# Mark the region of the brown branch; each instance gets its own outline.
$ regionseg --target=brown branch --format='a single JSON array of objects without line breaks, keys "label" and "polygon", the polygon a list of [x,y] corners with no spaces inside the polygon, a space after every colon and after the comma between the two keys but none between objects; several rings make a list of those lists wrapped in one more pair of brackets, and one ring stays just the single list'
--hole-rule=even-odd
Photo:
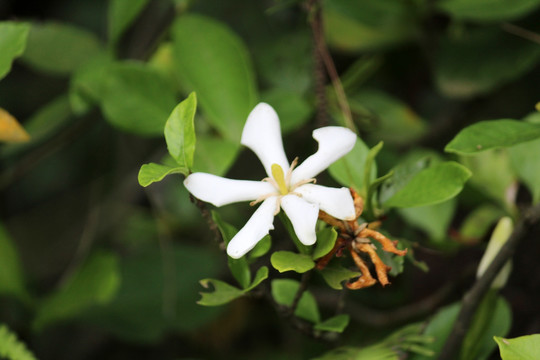
[{"label": "brown branch", "polygon": [[501,28],[505,31],[509,33],[530,41],[537,43],[535,44],[540,44],[540,34],[531,31],[510,23],[505,22],[501,24]]},{"label": "brown branch", "polygon": [[[321,5],[320,0],[307,0],[305,6],[310,16],[310,22],[313,38],[315,45],[315,59],[316,71],[322,71],[317,68],[322,60],[334,88],[339,106],[344,117],[345,125],[356,133],[356,129],[354,125],[351,112],[344,89],[332,58],[329,52],[324,36],[324,25],[321,13]],[[317,92],[319,110],[318,117],[325,116],[324,123],[326,125],[326,93],[318,87],[322,85],[318,83]],[[316,80],[319,81],[320,74],[316,74]]]},{"label": "brown branch", "polygon": [[501,269],[512,256],[518,243],[527,233],[530,228],[540,220],[540,204],[525,210],[522,217],[518,222],[508,240],[503,246],[483,275],[477,280],[469,291],[463,296],[462,305],[458,317],[448,338],[439,356],[438,360],[447,360],[455,358],[455,354],[460,348],[476,310],[480,302],[489,289],[493,281]]}]

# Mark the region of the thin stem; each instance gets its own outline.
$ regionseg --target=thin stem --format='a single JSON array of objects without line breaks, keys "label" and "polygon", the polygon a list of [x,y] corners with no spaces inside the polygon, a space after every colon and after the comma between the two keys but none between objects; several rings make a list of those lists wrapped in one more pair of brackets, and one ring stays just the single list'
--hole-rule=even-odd
[{"label": "thin stem", "polygon": [[512,34],[520,37],[527,40],[540,44],[540,34],[531,31],[510,23],[505,22],[501,24],[501,28],[505,31]]},{"label": "thin stem", "polygon": [[469,291],[463,296],[462,305],[458,317],[450,334],[440,354],[438,360],[447,360],[454,359],[457,352],[460,348],[476,310],[480,302],[489,289],[493,281],[501,269],[512,256],[519,241],[526,235],[528,230],[540,220],[540,203],[536,206],[526,209],[522,217],[517,224],[508,240],[503,246],[483,275],[477,280]]},{"label": "thin stem", "polygon": [[223,243],[223,238],[222,240],[221,234],[217,225],[214,221],[209,210],[207,209],[206,204],[198,199],[197,199],[192,195],[190,193],[190,198],[191,202],[195,204],[200,211],[203,217],[207,223],[209,227],[209,228],[214,234],[215,241],[220,244]]},{"label": "thin stem", "polygon": [[302,276],[300,285],[296,293],[292,303],[289,309],[289,310],[292,317],[298,306],[299,302],[307,288],[309,281],[310,280],[312,271],[311,270],[306,272],[302,275]]},{"label": "thin stem", "polygon": [[[334,63],[327,46],[324,36],[324,25],[321,13],[321,5],[320,0],[308,0],[306,4],[308,13],[312,14],[310,22],[317,55],[315,56],[316,62],[322,60],[334,88],[339,106],[344,117],[345,125],[350,129],[356,132],[349,104],[348,105],[347,97]],[[326,106],[326,98],[324,104]]]}]

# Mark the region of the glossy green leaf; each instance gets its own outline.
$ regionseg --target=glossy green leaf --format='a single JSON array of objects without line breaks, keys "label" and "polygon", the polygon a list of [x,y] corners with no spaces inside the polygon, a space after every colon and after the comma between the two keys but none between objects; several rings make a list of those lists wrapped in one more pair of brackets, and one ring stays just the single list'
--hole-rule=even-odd
[{"label": "glossy green leaf", "polygon": [[196,93],[191,93],[186,99],[176,106],[170,115],[165,125],[164,133],[169,153],[177,162],[181,166],[190,169],[193,165],[193,158],[195,150],[196,140],[194,124],[194,118],[197,106]]},{"label": "glossy green leaf", "polygon": [[[486,93],[495,89],[531,71],[540,59],[540,47],[533,42],[505,32],[497,28],[478,27],[473,28],[462,34],[453,38],[441,38],[439,42],[434,67],[435,82],[442,93],[450,97],[465,98]],[[501,52],[502,47],[505,51]]]},{"label": "glossy green leaf", "polygon": [[257,243],[253,249],[249,251],[247,255],[250,262],[253,261],[258,258],[265,255],[270,250],[272,243],[270,235],[266,235]]},{"label": "glossy green leaf", "polygon": [[29,25],[24,23],[20,23],[4,21],[5,22],[0,22],[0,81],[10,70],[14,59],[18,57],[23,53],[26,46],[27,38],[29,30]]},{"label": "glossy green leaf", "polygon": [[45,298],[38,308],[36,316],[33,323],[34,328],[39,330],[52,323],[55,322],[68,320],[78,315],[86,309],[96,305],[103,305],[109,303],[114,297],[120,285],[121,281],[118,259],[113,253],[103,252],[98,252],[93,255],[84,262],[57,291]]},{"label": "glossy green leaf", "polygon": [[209,292],[202,292],[201,294],[202,298],[197,302],[199,305],[210,306],[216,306],[223,305],[243,295],[244,293],[242,290],[228,284],[219,280],[211,279],[204,279],[199,282],[204,288],[208,288],[210,283],[213,287],[215,291]]},{"label": "glossy green leaf", "polygon": [[525,142],[508,148],[508,152],[511,165],[519,179],[523,181],[523,182],[531,192],[533,199],[533,203],[537,203],[540,202],[540,161],[538,161],[538,154],[540,154],[540,139]]},{"label": "glossy green leaf", "polygon": [[148,2],[148,0],[110,0],[108,10],[108,33],[109,39],[112,43],[116,43],[124,31],[129,27],[144,8]]},{"label": "glossy green leaf", "polygon": [[49,22],[47,23],[33,23],[29,32],[26,49],[21,59],[26,63],[36,69],[44,72],[63,75],[69,74],[94,57],[102,53],[103,49],[97,37],[92,33],[84,29],[63,23]]},{"label": "glossy green leaf", "polygon": [[493,336],[506,336],[510,330],[512,319],[511,309],[505,300],[493,291],[490,291],[483,299],[475,313],[462,345],[460,356],[461,360],[475,359],[476,360],[486,360],[497,345],[493,342]]},{"label": "glossy green leaf", "polygon": [[[274,299],[279,305],[291,306],[293,302],[300,285],[298,281],[290,279],[278,279],[272,281],[271,288],[271,292]],[[320,323],[320,314],[315,300],[312,294],[308,291],[304,291],[300,298],[298,305],[294,313],[297,317],[316,323]]]},{"label": "glossy green leaf", "polygon": [[328,169],[330,174],[337,182],[346,187],[351,187],[358,192],[361,192],[364,186],[364,169],[369,149],[361,139],[358,138],[353,148],[349,153],[332,164]]},{"label": "glossy green leaf", "polygon": [[494,339],[499,347],[500,353],[502,360],[535,360],[540,358],[540,334],[533,334],[510,339],[494,336]]},{"label": "glossy green leaf", "polygon": [[356,277],[360,277],[361,273],[356,271],[352,271],[340,266],[328,266],[321,270],[320,272],[327,284],[334,289],[339,290],[343,289],[342,282]]},{"label": "glossy green leaf", "polygon": [[407,184],[384,203],[384,207],[410,207],[431,205],[446,201],[456,196],[462,189],[465,183],[471,177],[471,172],[466,168],[455,162],[450,161],[448,162],[440,163],[423,170],[413,177]]},{"label": "glossy green leaf", "polygon": [[535,10],[540,4],[540,0],[443,0],[436,3],[436,7],[450,15],[453,19],[467,20],[479,22],[496,22],[512,20],[523,16]]},{"label": "glossy green leaf", "polygon": [[333,248],[337,238],[337,233],[333,227],[327,227],[322,230],[317,232],[317,240],[315,248],[312,255],[312,259],[316,260],[317,259],[322,257],[330,252]]},{"label": "glossy green leaf", "polygon": [[244,293],[250,291],[259,285],[263,281],[268,278],[269,272],[269,271],[268,267],[264,266],[262,266],[256,273],[254,277],[253,281],[249,286],[244,289]]},{"label": "glossy green leaf", "polygon": [[400,44],[414,39],[417,34],[417,25],[412,12],[403,2],[392,0],[371,1],[367,0],[350,1],[344,0],[334,0],[325,4],[323,11],[326,35],[330,45],[341,50],[350,51],[361,51],[382,49]]},{"label": "glossy green leaf", "polygon": [[324,331],[330,331],[335,332],[342,333],[348,325],[350,320],[349,315],[345,314],[341,314],[330,318],[315,325],[314,328],[315,330]]},{"label": "glossy green leaf", "polygon": [[392,176],[383,182],[379,191],[379,200],[382,204],[389,199],[408,184],[419,172],[441,161],[439,154],[431,151],[420,150],[418,151],[413,151],[402,157],[395,167],[391,171]]},{"label": "glossy green leaf", "polygon": [[188,175],[189,171],[186,167],[174,167],[153,163],[152,163],[142,165],[139,171],[138,176],[138,181],[141,186],[146,187],[155,182],[159,182],[166,176],[172,174],[182,174],[186,176]]},{"label": "glossy green leaf", "polygon": [[0,275],[0,294],[5,295],[12,295],[24,301],[29,300],[29,295],[26,290],[24,276],[20,261],[19,256],[11,238],[6,229],[0,224]]},{"label": "glossy green leaf", "polygon": [[286,134],[299,128],[309,120],[313,110],[309,103],[298,93],[294,91],[279,89],[277,88],[261,94],[261,100],[271,105],[276,111],[279,116],[282,134]]},{"label": "glossy green leaf", "polygon": [[239,37],[223,24],[212,19],[198,15],[184,15],[175,21],[171,29],[173,40],[173,51],[175,68],[180,78],[182,86],[189,91],[196,91],[202,109],[208,120],[225,138],[238,142],[240,138],[243,126],[249,113],[257,102],[257,94],[254,73],[248,51]]},{"label": "glossy green leaf", "polygon": [[454,214],[456,207],[456,201],[452,199],[438,204],[409,208],[398,209],[399,214],[405,219],[407,223],[419,228],[424,231],[429,235],[431,241],[438,242],[445,240],[448,234],[448,229]]},{"label": "glossy green leaf", "polygon": [[446,144],[445,151],[465,155],[473,154],[487,150],[508,147],[540,138],[540,124],[534,124],[526,122],[514,120],[503,119],[499,120],[483,121],[469,126],[459,132],[450,143]]},{"label": "glossy green leaf", "polygon": [[364,90],[360,92],[352,95],[349,100],[352,112],[362,119],[369,119],[370,130],[369,137],[378,141],[383,141],[389,144],[403,145],[413,142],[425,133],[426,129],[426,124],[409,106],[400,100],[384,92],[377,90]]},{"label": "glossy green leaf", "polygon": [[[250,285],[251,279],[251,274],[247,260],[245,256],[240,257],[242,258],[235,259],[228,256],[228,265],[231,272],[234,277],[239,284],[244,289]],[[212,213],[212,218],[218,227],[225,243],[227,245],[237,233],[238,231],[235,227],[224,221],[221,217],[218,212],[214,211]]]},{"label": "glossy green leaf", "polygon": [[205,172],[220,176],[224,175],[233,164],[239,151],[240,147],[239,143],[228,140],[215,137],[203,136],[197,137],[197,150],[195,151],[193,165],[193,172]]},{"label": "glossy green leaf", "polygon": [[277,251],[272,254],[270,261],[273,267],[279,271],[279,272],[294,271],[298,273],[303,273],[310,270],[316,266],[310,255],[300,254],[288,251]]},{"label": "glossy green leaf", "polygon": [[106,119],[113,125],[119,129],[141,135],[147,135],[151,136],[163,134],[163,130],[169,115],[177,103],[174,93],[167,81],[156,71],[140,63],[117,63],[107,67],[100,75],[96,96]]}]

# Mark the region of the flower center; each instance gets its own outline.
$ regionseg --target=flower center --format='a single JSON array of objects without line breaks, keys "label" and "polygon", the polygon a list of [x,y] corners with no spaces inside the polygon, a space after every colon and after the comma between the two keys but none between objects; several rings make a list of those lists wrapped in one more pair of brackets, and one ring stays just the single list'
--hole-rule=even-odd
[{"label": "flower center", "polygon": [[277,185],[278,188],[281,195],[287,195],[289,192],[289,190],[285,180],[285,175],[283,170],[279,164],[274,163],[271,167],[272,176]]}]

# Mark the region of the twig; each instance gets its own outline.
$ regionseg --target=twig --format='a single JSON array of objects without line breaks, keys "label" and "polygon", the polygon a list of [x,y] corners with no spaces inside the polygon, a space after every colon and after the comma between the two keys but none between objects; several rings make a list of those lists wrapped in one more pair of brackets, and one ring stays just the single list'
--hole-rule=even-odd
[{"label": "twig", "polygon": [[217,225],[214,221],[210,212],[206,206],[206,204],[192,195],[190,193],[190,199],[192,203],[196,205],[196,206],[200,211],[203,217],[207,223],[210,229],[214,234],[215,241],[219,244],[223,244],[223,240],[221,234]]},{"label": "twig", "polygon": [[[351,112],[344,89],[333,61],[328,49],[324,36],[324,26],[322,17],[320,0],[308,0],[306,3],[306,8],[310,17],[310,23],[315,44],[315,48],[317,55],[315,56],[316,66],[318,61],[322,61],[330,78],[336,94],[338,102],[344,117],[345,125],[352,130],[356,131],[353,121]],[[324,97],[324,103],[319,102],[319,106],[326,106],[326,100]]]},{"label": "twig", "polygon": [[506,262],[511,258],[519,241],[524,237],[530,227],[540,220],[540,203],[536,206],[526,209],[506,243],[502,247],[485,272],[465,295],[462,301],[462,306],[452,330],[440,354],[438,360],[447,360],[455,358],[455,354],[460,348],[475,312],[480,302],[489,289],[493,281]]},{"label": "twig", "polygon": [[540,34],[531,31],[510,23],[505,22],[501,24],[501,28],[505,31],[509,33],[530,41],[537,43],[535,44],[540,44]]},{"label": "twig", "polygon": [[294,312],[295,312],[298,306],[299,302],[307,288],[309,280],[310,280],[312,271],[311,270],[306,272],[302,275],[302,276],[300,285],[296,293],[292,303],[289,309],[290,313],[290,316],[294,316]]}]

